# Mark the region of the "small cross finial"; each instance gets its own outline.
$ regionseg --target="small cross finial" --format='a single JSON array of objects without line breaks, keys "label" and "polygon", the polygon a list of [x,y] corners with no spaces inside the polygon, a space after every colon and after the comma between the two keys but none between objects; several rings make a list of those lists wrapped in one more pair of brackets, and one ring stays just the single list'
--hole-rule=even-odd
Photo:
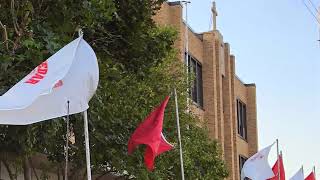
[{"label": "small cross finial", "polygon": [[216,3],[214,0],[212,3],[212,12],[215,16],[219,16],[218,15],[216,7]]},{"label": "small cross finial", "polygon": [[217,22],[216,22],[218,14],[217,11],[216,7],[216,3],[214,0],[212,3],[212,9],[211,7],[212,13],[212,17],[213,23],[212,21],[213,26],[213,30],[216,30],[217,28]]}]

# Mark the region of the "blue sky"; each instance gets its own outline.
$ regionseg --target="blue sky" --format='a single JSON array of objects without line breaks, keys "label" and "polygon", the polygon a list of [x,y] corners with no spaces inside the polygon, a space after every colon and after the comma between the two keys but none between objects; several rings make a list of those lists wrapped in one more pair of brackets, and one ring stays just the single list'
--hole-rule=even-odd
[{"label": "blue sky", "polygon": [[[218,15],[217,20],[217,25],[224,37],[225,41],[230,43],[232,52],[236,57],[236,70],[239,77],[247,83],[255,82],[257,86],[257,93],[259,136],[259,148],[269,145],[278,137],[280,142],[280,147],[283,152],[287,177],[290,177],[304,164],[306,176],[311,169],[316,164],[318,177],[320,177],[320,120],[319,116],[320,108],[320,46],[317,41],[319,34],[317,23],[300,0],[217,0]],[[191,0],[188,10],[189,14],[189,24],[195,32],[209,31],[211,15],[211,0]],[[274,163],[276,156],[275,150],[270,157],[270,164]],[[320,0],[312,0],[315,4],[320,5]]]}]

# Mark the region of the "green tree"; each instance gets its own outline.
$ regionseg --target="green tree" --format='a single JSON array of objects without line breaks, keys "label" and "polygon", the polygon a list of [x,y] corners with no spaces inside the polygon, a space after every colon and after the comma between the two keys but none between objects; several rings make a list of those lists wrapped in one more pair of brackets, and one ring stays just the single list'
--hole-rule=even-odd
[{"label": "green tree", "polygon": [[[154,106],[160,103],[166,95],[171,95],[172,89],[176,87],[178,91],[186,175],[187,179],[223,179],[227,174],[221,155],[218,143],[208,138],[207,130],[198,126],[196,117],[185,112],[187,95],[185,90],[187,85],[184,65],[178,60],[173,45],[177,33],[169,27],[157,27],[151,18],[160,7],[164,0],[56,0],[25,0],[21,1],[5,0],[0,5],[0,16],[2,39],[0,46],[0,90],[2,94],[43,60],[47,58],[68,42],[76,37],[78,28],[82,28],[85,33],[84,37],[94,49],[98,57],[100,69],[100,82],[98,90],[90,105],[89,118],[90,122],[90,141],[93,170],[96,175],[113,174],[127,178],[148,179],[176,179],[180,177],[180,170],[179,153],[177,148],[160,156],[156,161],[156,168],[154,172],[148,172],[143,163],[143,147],[139,148],[133,156],[127,156],[127,142],[131,134],[139,123],[148,115]],[[9,151],[17,154],[22,164],[28,165],[28,159],[34,153],[39,152],[48,155],[50,161],[55,162],[59,167],[63,167],[64,155],[65,133],[66,129],[64,121],[58,119],[27,126],[0,126],[0,140],[2,155],[1,161],[6,162],[5,153]],[[78,179],[85,176],[85,156],[83,140],[83,125],[81,115],[73,115],[71,119],[71,127],[75,135],[76,143],[69,148],[70,160],[72,167],[70,178]],[[166,111],[164,131],[169,141],[176,145],[177,139],[174,105],[172,97]]]}]

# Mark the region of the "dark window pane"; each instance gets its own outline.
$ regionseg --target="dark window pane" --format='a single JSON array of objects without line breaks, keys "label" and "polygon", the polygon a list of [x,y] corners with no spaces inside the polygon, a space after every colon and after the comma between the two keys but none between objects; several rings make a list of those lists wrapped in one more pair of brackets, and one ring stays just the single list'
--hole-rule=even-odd
[{"label": "dark window pane", "polygon": [[244,132],[243,136],[246,140],[247,138],[247,120],[246,117],[247,119],[246,114],[246,107],[247,106],[243,105],[243,134]]},{"label": "dark window pane", "polygon": [[247,140],[247,120],[246,109],[246,105],[244,103],[237,99],[237,114],[238,130],[238,134],[242,137]]},{"label": "dark window pane", "polygon": [[197,77],[196,79],[197,75],[197,70],[196,61],[192,58],[191,57],[191,62],[192,74],[194,79],[192,89],[192,97],[193,101],[197,103]]},{"label": "dark window pane", "polygon": [[240,111],[240,102],[241,101],[237,100],[237,115],[238,129],[238,134],[240,134],[241,125],[241,121],[240,116],[241,116]]},{"label": "dark window pane", "polygon": [[203,88],[202,73],[202,68],[200,64],[199,63],[197,67],[198,87],[198,102],[201,107],[203,107]]},{"label": "dark window pane", "polygon": [[[189,92],[192,100],[198,105],[202,107],[203,107],[203,92],[202,71],[202,67],[200,63],[194,58],[192,56],[188,55],[188,72],[190,73],[189,75],[193,76],[194,80],[190,86],[190,90]],[[185,56],[187,55],[185,52]]]},{"label": "dark window pane", "polygon": [[240,119],[241,123],[241,136],[244,137],[244,120],[243,122],[244,114],[244,110],[243,103],[240,103],[241,110],[241,114],[240,118],[242,119]]}]

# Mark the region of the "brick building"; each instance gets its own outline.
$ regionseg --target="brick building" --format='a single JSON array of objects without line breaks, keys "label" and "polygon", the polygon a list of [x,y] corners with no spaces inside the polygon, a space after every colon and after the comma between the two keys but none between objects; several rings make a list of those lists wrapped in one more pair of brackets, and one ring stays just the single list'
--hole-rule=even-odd
[{"label": "brick building", "polygon": [[235,56],[230,54],[230,45],[224,42],[222,34],[217,30],[216,24],[217,11],[214,2],[212,7],[213,19],[213,30],[208,32],[200,33],[195,33],[190,27],[186,28],[186,24],[183,19],[183,5],[179,2],[166,2],[154,18],[157,24],[164,26],[173,26],[179,33],[175,46],[179,51],[179,59],[185,62],[186,50],[185,46],[186,40],[186,29],[188,29],[188,57],[190,72],[194,74],[196,78],[193,87],[191,88],[192,110],[207,125],[210,132],[210,137],[216,139],[220,142],[224,158],[230,173],[229,180],[239,180],[240,176],[239,172],[245,160],[256,152],[258,147],[257,126],[256,97],[256,88],[255,84],[245,84],[236,76],[235,69]]}]

